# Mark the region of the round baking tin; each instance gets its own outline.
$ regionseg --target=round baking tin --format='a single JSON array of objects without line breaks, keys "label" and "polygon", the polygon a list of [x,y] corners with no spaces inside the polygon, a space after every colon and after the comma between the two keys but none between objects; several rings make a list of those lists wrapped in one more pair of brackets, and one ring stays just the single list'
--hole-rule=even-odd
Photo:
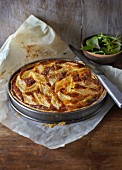
[{"label": "round baking tin", "polygon": [[[58,60],[60,59],[42,59],[44,60],[39,60],[25,65],[16,71],[14,73],[10,78],[8,85],[8,92],[9,98],[11,105],[15,111],[16,111],[23,116],[32,120],[37,121],[44,123],[55,123],[64,122],[69,123],[81,121],[93,116],[94,115],[98,113],[101,109],[104,104],[104,103],[106,99],[106,93],[108,92],[104,92],[104,94],[98,99],[96,103],[93,103],[93,104],[89,106],[78,110],[67,112],[45,112],[34,109],[31,108],[24,105],[17,100],[13,97],[10,91],[11,89],[11,81],[15,75],[19,72],[20,72],[20,70],[28,65],[36,63],[40,61],[51,60]],[[62,59],[60,60],[70,61],[75,61],[80,62],[80,61],[68,59]]]}]

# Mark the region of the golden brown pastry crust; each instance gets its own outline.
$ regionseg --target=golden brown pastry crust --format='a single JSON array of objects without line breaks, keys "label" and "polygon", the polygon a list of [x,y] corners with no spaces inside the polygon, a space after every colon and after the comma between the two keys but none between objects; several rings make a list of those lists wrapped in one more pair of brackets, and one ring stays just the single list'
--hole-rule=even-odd
[{"label": "golden brown pastry crust", "polygon": [[11,81],[11,93],[14,98],[25,106],[35,109],[46,112],[66,112],[78,110],[93,104],[98,100],[105,94],[105,90],[98,79],[85,65],[80,62],[71,60],[47,60],[43,61],[28,65],[22,68],[20,72],[15,75]]}]

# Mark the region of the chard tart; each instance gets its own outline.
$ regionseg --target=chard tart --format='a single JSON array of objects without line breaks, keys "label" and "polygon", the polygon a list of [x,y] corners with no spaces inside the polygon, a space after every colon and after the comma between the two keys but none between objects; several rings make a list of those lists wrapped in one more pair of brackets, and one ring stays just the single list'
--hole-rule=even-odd
[{"label": "chard tart", "polygon": [[63,60],[59,59],[55,60],[51,59],[52,60],[45,60],[30,64],[25,66],[12,78],[10,92],[13,97],[20,103],[32,109],[41,111],[46,112],[68,112],[82,109],[95,104],[106,92],[104,88],[96,76],[81,62],[73,60]]}]

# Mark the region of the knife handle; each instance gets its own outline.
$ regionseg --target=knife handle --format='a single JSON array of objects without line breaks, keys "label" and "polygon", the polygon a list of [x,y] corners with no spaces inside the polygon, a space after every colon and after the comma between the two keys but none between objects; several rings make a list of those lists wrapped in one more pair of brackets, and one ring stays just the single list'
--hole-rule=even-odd
[{"label": "knife handle", "polygon": [[118,88],[104,75],[98,75],[98,77],[100,81],[107,91],[111,97],[115,102],[118,106],[120,108],[122,108],[122,92],[118,90]]}]

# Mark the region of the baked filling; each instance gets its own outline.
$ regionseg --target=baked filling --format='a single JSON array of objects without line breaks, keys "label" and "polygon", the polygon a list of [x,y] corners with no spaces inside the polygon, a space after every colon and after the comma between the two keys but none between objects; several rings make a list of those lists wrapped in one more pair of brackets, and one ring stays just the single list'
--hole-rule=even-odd
[{"label": "baked filling", "polygon": [[40,61],[36,63],[28,65],[22,68],[20,72],[15,75],[11,81],[11,93],[14,98],[21,103],[26,106],[40,111],[49,112],[66,112],[78,110],[91,105],[95,103],[105,94],[105,90],[96,76],[82,63],[77,61],[67,60],[61,60],[50,60]]}]

